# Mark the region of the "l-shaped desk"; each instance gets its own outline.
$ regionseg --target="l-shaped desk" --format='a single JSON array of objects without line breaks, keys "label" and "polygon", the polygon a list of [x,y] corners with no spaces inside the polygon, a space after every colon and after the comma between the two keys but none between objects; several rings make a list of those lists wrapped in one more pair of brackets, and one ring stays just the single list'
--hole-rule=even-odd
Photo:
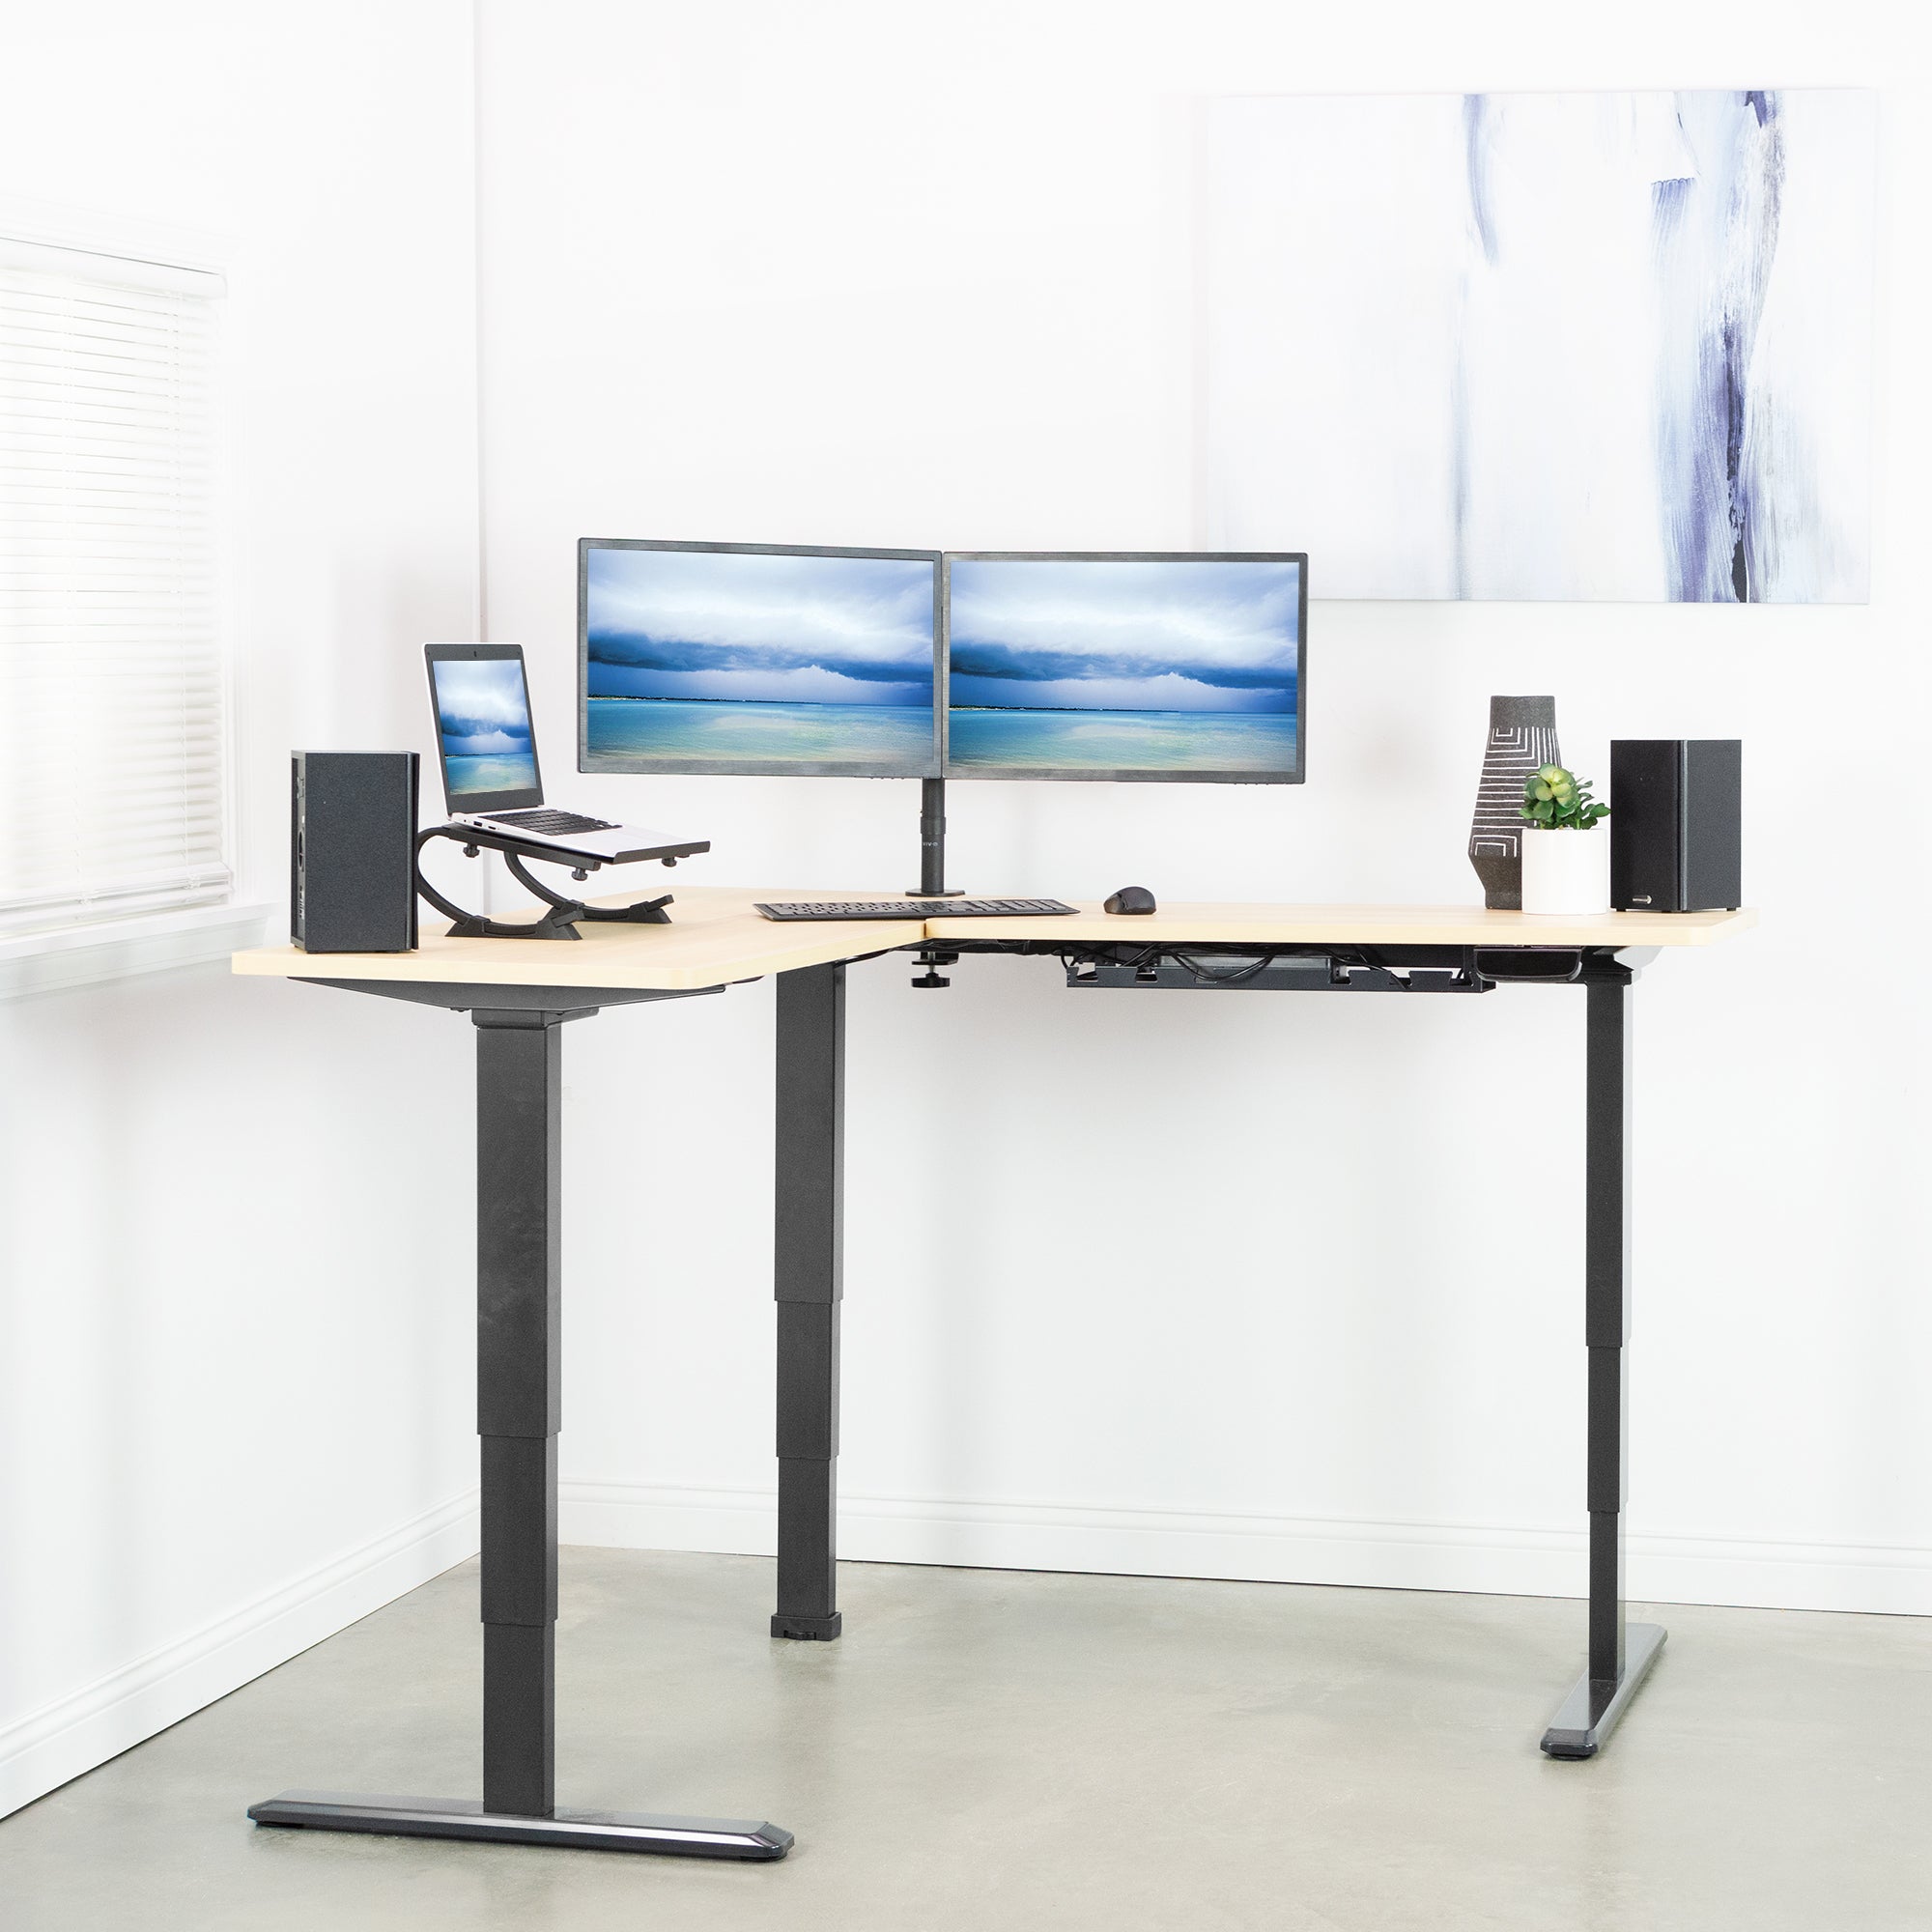
[{"label": "l-shaped desk", "polygon": [[427,935],[410,954],[310,954],[286,946],[235,954],[235,970],[467,1011],[477,1031],[478,1432],[481,1438],[481,1614],[486,1637],[481,1802],[289,1791],[249,1810],[260,1824],[749,1859],[782,1858],[792,1835],[764,1821],[565,1811],[554,1803],[554,1645],[556,1609],[556,1436],[559,1419],[561,1027],[609,1007],[714,993],[768,975],[777,977],[775,1275],[778,1321],[779,1561],[773,1636],[823,1640],[839,1635],[835,1559],[841,1239],[845,966],[856,959],[918,951],[928,974],[965,952],[1057,956],[1072,988],[1481,995],[1508,982],[1577,983],[1586,990],[1585,1283],[1588,1565],[1587,1664],[1542,1739],[1553,1758],[1594,1756],[1657,1657],[1664,1630],[1624,1620],[1623,1571],[1630,1142],[1629,986],[1658,949],[1704,948],[1754,924],[1751,911],[1553,917],[1468,908],[1191,904],[1122,917],[1084,904],[1075,917],[777,923],[757,915],[755,899],[833,899],[862,894],[684,887],[668,925],[590,924],[577,943]]}]

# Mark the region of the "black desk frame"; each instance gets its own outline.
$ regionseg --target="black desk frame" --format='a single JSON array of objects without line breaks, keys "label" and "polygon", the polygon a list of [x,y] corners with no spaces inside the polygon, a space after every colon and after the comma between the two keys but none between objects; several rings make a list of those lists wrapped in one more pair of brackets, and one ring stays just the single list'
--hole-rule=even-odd
[{"label": "black desk frame", "polygon": [[[310,983],[469,1012],[477,1039],[478,1425],[481,1470],[481,1617],[484,1627],[483,1772],[480,1801],[288,1791],[249,1808],[258,1825],[759,1861],[783,1858],[792,1833],[764,1821],[568,1810],[554,1805],[554,1629],[557,1605],[556,1435],[560,1425],[561,1028],[602,1009],[724,991],[722,984],[689,992],[318,979]],[[1619,1719],[1665,1640],[1660,1625],[1625,1625],[1623,1580],[1629,1261],[1630,956],[1607,949],[1166,946],[963,940],[908,947],[945,964],[968,952],[1059,956],[1072,987],[1482,994],[1510,980],[1583,984],[1587,1005],[1585,1346],[1587,1350],[1589,1576],[1587,1666],[1541,1742],[1554,1758],[1592,1757]],[[836,1519],[842,1251],[845,963],[834,962],[777,975],[775,1283],[778,1321],[779,1553],[774,1638],[837,1639]]]},{"label": "black desk frame", "polygon": [[[1602,949],[1387,947],[1084,946],[1077,942],[927,941],[919,951],[927,965],[949,963],[966,952],[1051,954],[1064,961],[1070,986],[1482,994],[1506,981],[1581,984],[1586,998],[1585,1128],[1586,1210],[1584,1304],[1587,1424],[1588,1608],[1585,1668],[1542,1737],[1541,1749],[1555,1759],[1587,1759],[1598,1752],[1657,1659],[1666,1636],[1662,1625],[1625,1622],[1623,1521],[1626,1490],[1631,1148],[1630,988],[1644,956]],[[839,1311],[842,1293],[844,965],[834,963],[778,975],[776,1246],[779,1558],[773,1636],[823,1640],[839,1636],[836,1563]]]}]

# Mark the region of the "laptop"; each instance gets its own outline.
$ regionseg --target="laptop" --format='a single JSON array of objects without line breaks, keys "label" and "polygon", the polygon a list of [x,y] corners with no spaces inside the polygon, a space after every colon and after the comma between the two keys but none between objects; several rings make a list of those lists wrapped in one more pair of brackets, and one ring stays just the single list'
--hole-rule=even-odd
[{"label": "laptop", "polygon": [[468,643],[424,646],[445,801],[452,823],[510,836],[534,846],[553,846],[563,860],[579,857],[605,863],[681,857],[709,850],[709,840],[668,838],[660,834],[545,804],[521,646]]}]

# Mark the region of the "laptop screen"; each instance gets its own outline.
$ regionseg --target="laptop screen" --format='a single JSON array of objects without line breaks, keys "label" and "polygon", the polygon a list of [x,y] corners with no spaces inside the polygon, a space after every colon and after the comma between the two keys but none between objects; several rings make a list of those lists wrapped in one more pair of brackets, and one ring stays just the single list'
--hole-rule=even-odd
[{"label": "laptop screen", "polygon": [[[541,804],[541,796],[525,670],[520,653],[497,647],[490,656],[440,656],[440,647],[434,647],[429,663],[445,794],[450,810]],[[492,647],[452,647],[461,650]]]}]

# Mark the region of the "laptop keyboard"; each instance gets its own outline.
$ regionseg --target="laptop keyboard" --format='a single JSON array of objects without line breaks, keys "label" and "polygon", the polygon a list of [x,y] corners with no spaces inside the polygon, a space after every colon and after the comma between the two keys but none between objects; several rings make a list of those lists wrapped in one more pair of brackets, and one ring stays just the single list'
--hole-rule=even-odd
[{"label": "laptop keyboard", "polygon": [[532,809],[481,815],[490,823],[547,836],[555,836],[619,829],[615,823],[559,810]]}]

